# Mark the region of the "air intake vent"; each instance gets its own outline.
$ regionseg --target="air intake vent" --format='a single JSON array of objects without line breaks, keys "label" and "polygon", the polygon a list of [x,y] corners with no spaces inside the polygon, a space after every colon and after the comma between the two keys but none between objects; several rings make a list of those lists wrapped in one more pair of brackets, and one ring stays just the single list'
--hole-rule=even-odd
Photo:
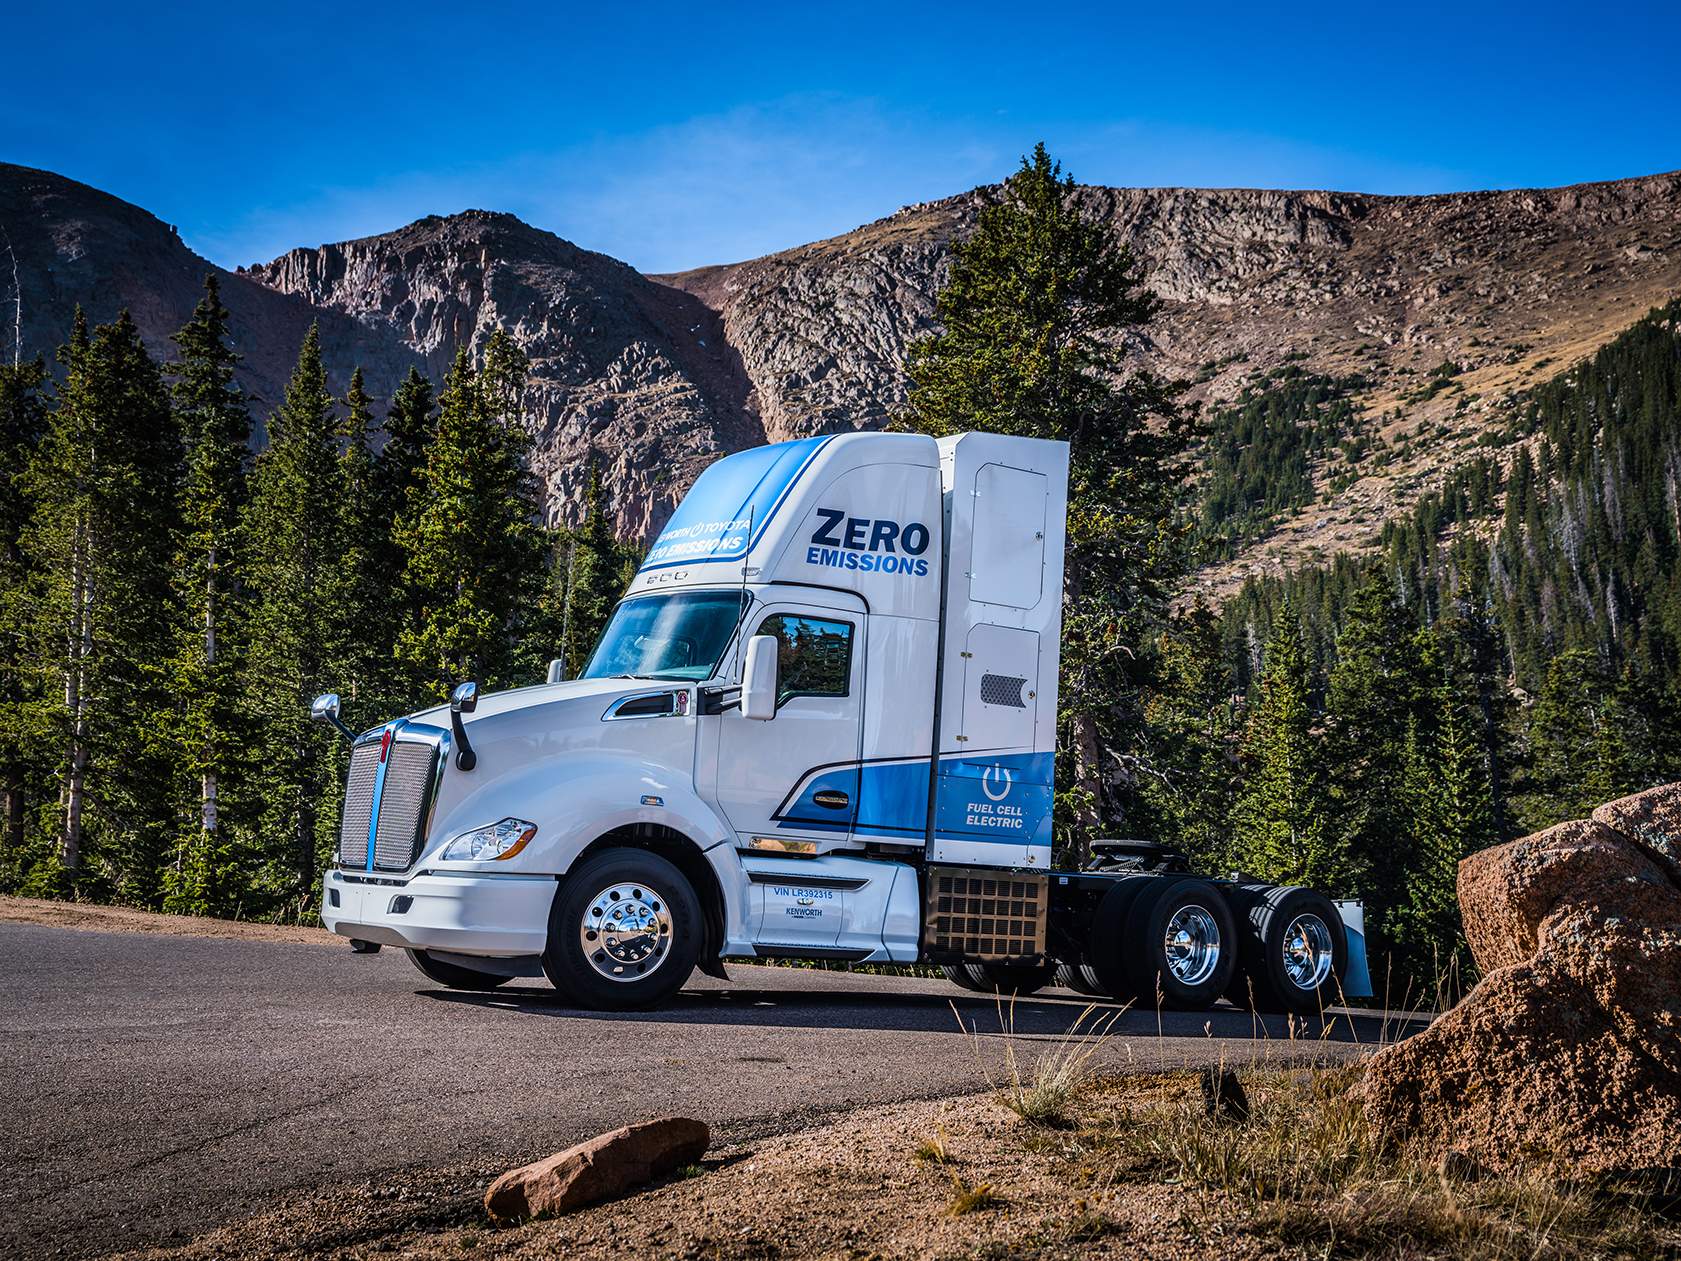
[{"label": "air intake vent", "polygon": [[352,753],[343,811],[340,844],[340,863],[348,867],[363,868],[367,864],[369,835],[379,763],[380,746],[378,740],[359,745]]},{"label": "air intake vent", "polygon": [[980,695],[983,703],[1025,709],[1026,703],[1022,696],[1022,691],[1027,679],[989,674],[983,674],[981,680]]},{"label": "air intake vent", "polygon": [[431,743],[404,741],[400,737],[390,745],[387,766],[378,806],[378,820],[373,866],[375,870],[404,871],[417,860],[425,838],[424,827],[427,808],[432,799],[437,757],[436,747]]}]

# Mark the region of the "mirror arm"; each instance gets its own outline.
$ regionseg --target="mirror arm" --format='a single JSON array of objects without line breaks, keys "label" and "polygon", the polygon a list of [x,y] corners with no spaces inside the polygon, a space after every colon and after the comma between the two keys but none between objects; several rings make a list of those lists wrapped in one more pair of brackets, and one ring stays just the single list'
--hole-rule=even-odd
[{"label": "mirror arm", "polygon": [[469,680],[457,686],[451,694],[450,703],[452,733],[457,749],[455,761],[457,768],[463,771],[472,771],[476,765],[477,757],[469,742],[461,717],[462,713],[472,713],[476,708],[478,684]]},{"label": "mirror arm", "polygon": [[355,736],[351,729],[335,714],[327,715],[327,721],[351,744],[355,744]]},{"label": "mirror arm", "polygon": [[453,737],[457,747],[456,764],[461,771],[472,771],[476,765],[476,753],[470,746],[459,711],[452,708],[451,718]]}]

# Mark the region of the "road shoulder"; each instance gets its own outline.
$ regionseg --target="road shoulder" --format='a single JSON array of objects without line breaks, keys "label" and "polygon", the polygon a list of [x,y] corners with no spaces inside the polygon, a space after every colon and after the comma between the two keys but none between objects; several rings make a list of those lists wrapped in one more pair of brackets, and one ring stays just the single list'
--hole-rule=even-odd
[{"label": "road shoulder", "polygon": [[75,903],[0,895],[0,921],[79,930],[155,934],[189,937],[343,946],[345,940],[316,927],[277,925],[202,917],[161,914],[131,907]]}]

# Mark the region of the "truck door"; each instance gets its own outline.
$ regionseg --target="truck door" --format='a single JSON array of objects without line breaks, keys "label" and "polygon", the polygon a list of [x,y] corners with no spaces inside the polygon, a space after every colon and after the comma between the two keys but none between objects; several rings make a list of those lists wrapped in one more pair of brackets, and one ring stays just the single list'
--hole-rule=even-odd
[{"label": "truck door", "polygon": [[716,716],[715,802],[739,837],[740,848],[751,848],[753,836],[775,840],[845,841],[851,835],[857,811],[859,751],[863,721],[864,612],[778,602],[762,606],[750,615],[747,634],[773,636],[780,641],[777,714],[769,721],[745,719],[737,707]]}]

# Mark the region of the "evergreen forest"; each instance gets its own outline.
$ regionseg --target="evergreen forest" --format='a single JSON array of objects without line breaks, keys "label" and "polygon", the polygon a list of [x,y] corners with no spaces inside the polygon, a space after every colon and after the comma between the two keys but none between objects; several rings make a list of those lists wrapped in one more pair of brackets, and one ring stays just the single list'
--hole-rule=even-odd
[{"label": "evergreen forest", "polygon": [[439,703],[464,678],[492,689],[541,682],[555,656],[576,674],[642,553],[617,539],[597,468],[589,474],[585,519],[576,530],[544,529],[520,411],[527,362],[509,336],[495,332],[473,357],[464,349],[441,384],[412,370],[378,418],[357,369],[342,399],[330,395],[315,330],[309,331],[262,451],[252,451],[253,417],[235,379],[227,315],[214,278],[166,357],[143,344],[129,315],[91,329],[80,315],[53,372],[42,359],[0,366],[0,557],[0,638],[2,642],[0,892],[115,902],[179,913],[310,922],[337,828],[349,746],[307,715],[313,695],[340,692],[349,723],[360,728]]}]

